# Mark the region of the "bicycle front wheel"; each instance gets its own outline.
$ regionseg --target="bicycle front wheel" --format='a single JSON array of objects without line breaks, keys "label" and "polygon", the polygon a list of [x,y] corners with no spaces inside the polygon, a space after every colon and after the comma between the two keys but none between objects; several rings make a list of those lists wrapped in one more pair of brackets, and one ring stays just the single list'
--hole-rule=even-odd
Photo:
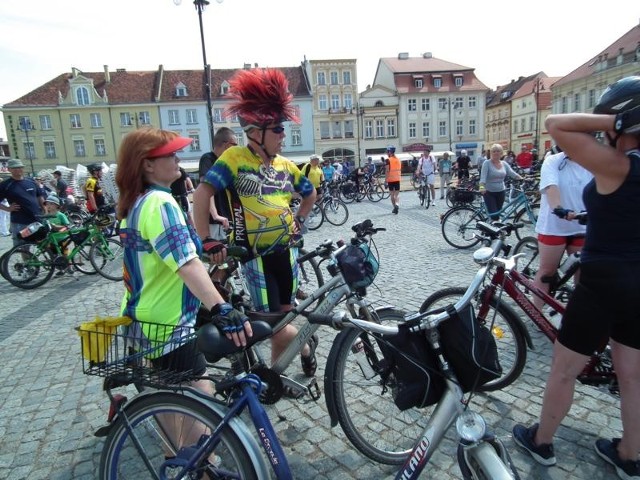
[{"label": "bicycle front wheel", "polygon": [[537,204],[530,204],[529,209],[525,208],[522,209],[517,212],[514,217],[514,223],[521,223],[525,225],[515,231],[516,237],[520,240],[525,237],[530,236],[536,237],[535,226],[539,215],[540,205],[536,203]]},{"label": "bicycle front wheel", "polygon": [[348,208],[346,204],[340,200],[333,198],[327,202],[323,206],[325,219],[331,224],[335,226],[341,226],[348,220],[349,214]]},{"label": "bicycle front wheel", "polygon": [[448,244],[456,248],[463,249],[471,248],[481,242],[475,235],[477,222],[484,220],[480,212],[471,208],[462,206],[449,210],[444,216],[441,221],[441,229],[443,237]]},{"label": "bicycle front wheel", "polygon": [[113,238],[105,238],[103,237],[94,242],[90,250],[90,261],[99,274],[108,279],[114,281],[119,281],[123,280],[123,267],[124,249],[120,241]]},{"label": "bicycle front wheel", "polygon": [[[117,419],[105,441],[100,462],[99,476],[101,480],[120,480],[152,478],[226,478],[258,479],[258,475],[255,467],[241,440],[231,428],[224,428],[217,442],[213,442],[210,448],[206,449],[202,458],[195,458],[199,442],[208,441],[208,436],[222,422],[220,415],[195,399],[173,392],[158,392],[125,407],[126,423],[123,414]],[[168,465],[181,449],[180,455],[186,461],[193,460],[194,466],[186,471],[184,467]]]},{"label": "bicycle front wheel", "polygon": [[90,261],[91,255],[91,243],[85,243],[81,247],[71,260],[71,262],[74,268],[82,273],[89,275],[93,275],[99,273]]},{"label": "bicycle front wheel", "polygon": [[[299,300],[304,300],[312,292],[314,292],[324,284],[323,276],[317,260],[314,258],[310,259],[298,264],[299,274],[298,273],[299,282],[298,291],[296,295]],[[311,305],[316,305],[324,299],[324,294],[319,296],[318,295],[317,303]],[[301,257],[308,253],[303,249],[299,249],[299,256]]]},{"label": "bicycle front wheel", "polygon": [[39,248],[37,244],[29,243],[25,243],[17,246],[11,249],[5,256],[1,266],[3,270],[2,275],[14,286],[27,290],[34,289],[44,284],[51,279],[55,270],[51,255],[46,251]]},{"label": "bicycle front wheel", "polygon": [[[477,391],[491,391],[503,388],[514,382],[521,374],[526,363],[527,347],[522,325],[513,309],[503,303],[499,303],[492,297],[491,306],[485,322],[488,328],[493,320],[491,331],[497,344],[498,359],[502,368],[502,376],[479,387]],[[419,309],[421,313],[446,307],[455,304],[467,290],[461,287],[452,287],[440,290],[434,293],[425,300]],[[474,311],[478,311],[478,301],[472,300]]]},{"label": "bicycle front wheel", "polygon": [[309,230],[316,230],[321,226],[324,221],[324,213],[322,209],[318,204],[314,204],[312,208],[307,217],[305,224]]},{"label": "bicycle front wheel", "polygon": [[528,236],[521,239],[516,245],[513,251],[513,255],[520,254],[525,255],[517,260],[517,270],[530,279],[534,278],[539,268],[539,264],[538,243],[537,238]]},{"label": "bicycle front wheel", "polygon": [[[392,388],[383,385],[380,375],[384,359],[377,342],[371,335],[354,327],[341,331],[334,341],[325,370],[325,388],[330,391],[327,395],[327,402],[332,402],[328,409],[336,412],[342,429],[349,440],[360,452],[376,462],[394,465],[400,465],[405,461],[416,441],[420,436],[427,421],[436,405],[420,409],[414,408],[401,411],[394,402]],[[379,313],[380,322],[396,324],[403,320],[403,312],[391,310]],[[356,344],[363,349],[371,366],[370,371],[363,370],[356,361],[356,355],[363,355]]]}]

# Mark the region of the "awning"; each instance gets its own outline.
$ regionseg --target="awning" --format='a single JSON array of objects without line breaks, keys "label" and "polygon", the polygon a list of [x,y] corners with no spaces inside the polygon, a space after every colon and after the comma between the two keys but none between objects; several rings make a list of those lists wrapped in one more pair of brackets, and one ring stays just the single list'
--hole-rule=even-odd
[{"label": "awning", "polygon": [[467,148],[477,148],[479,144],[475,143],[456,143],[455,146],[456,149]]}]

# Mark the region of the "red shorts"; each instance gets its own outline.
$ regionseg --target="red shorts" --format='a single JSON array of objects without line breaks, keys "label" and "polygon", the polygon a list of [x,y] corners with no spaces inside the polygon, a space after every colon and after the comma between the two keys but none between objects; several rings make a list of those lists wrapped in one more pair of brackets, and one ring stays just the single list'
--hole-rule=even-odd
[{"label": "red shorts", "polygon": [[544,245],[555,246],[563,245],[568,246],[583,247],[585,242],[585,235],[580,235],[560,236],[554,235],[538,234],[538,241]]}]

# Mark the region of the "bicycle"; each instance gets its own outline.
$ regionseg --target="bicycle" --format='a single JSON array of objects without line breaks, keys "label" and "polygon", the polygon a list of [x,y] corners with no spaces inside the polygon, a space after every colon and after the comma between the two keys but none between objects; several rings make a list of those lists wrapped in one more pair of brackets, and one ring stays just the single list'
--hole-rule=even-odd
[{"label": "bicycle", "polygon": [[[441,218],[441,231],[446,242],[453,247],[461,249],[471,248],[481,241],[475,234],[477,222],[485,222],[491,219],[483,201],[477,208],[470,206],[458,206],[447,211]],[[511,187],[509,196],[513,199],[505,204],[502,209],[492,214],[493,217],[499,217],[497,221],[504,222],[511,221],[524,226],[515,232],[518,239],[533,235],[540,205],[531,201],[526,192],[532,181],[524,181],[522,188]],[[514,191],[518,192],[512,197]]]},{"label": "bicycle", "polygon": [[419,178],[418,194],[421,206],[425,206],[426,209],[428,209],[432,201],[429,187],[427,183],[427,179],[425,175],[420,175]]},{"label": "bicycle", "polygon": [[[0,266],[3,276],[14,286],[24,289],[35,289],[50,280],[56,270],[63,271],[71,266],[76,270],[86,274],[98,273],[102,276],[114,281],[122,281],[122,262],[124,251],[119,240],[105,237],[102,229],[107,225],[101,223],[102,213],[100,209],[82,228],[75,227],[63,232],[54,232],[47,223],[36,222],[25,229],[26,242],[11,249],[4,258]],[[63,252],[72,241],[75,245],[68,255]]]},{"label": "bicycle", "polygon": [[311,230],[316,230],[322,225],[325,219],[331,224],[335,226],[343,225],[348,219],[349,215],[349,211],[346,203],[336,196],[332,195],[330,190],[324,188],[324,193],[318,198],[311,211],[307,219],[307,227]]},{"label": "bicycle", "polygon": [[[532,340],[525,325],[512,307],[502,301],[503,292],[511,299],[552,343],[557,338],[557,328],[550,318],[552,312],[563,315],[566,307],[556,298],[534,285],[532,280],[517,269],[517,255],[502,259],[486,248],[480,248],[474,254],[474,259],[482,265],[470,286],[466,289],[456,287],[443,289],[429,296],[423,303],[420,310],[425,311],[432,309],[437,305],[448,304],[463,295],[474,297],[476,315],[480,321],[488,321],[492,318],[501,318],[513,327],[505,342],[498,340],[499,357],[503,366],[503,375],[501,379],[503,386],[509,385],[519,377],[526,363],[527,348],[533,348]],[[617,378],[614,370],[609,346],[605,342],[591,357],[578,377],[581,383],[592,386],[605,387],[610,394],[617,396],[619,392]],[[504,244],[504,227],[494,226],[481,222],[477,226],[484,236]],[[537,308],[525,292],[535,295],[548,307],[549,313]],[[498,339],[504,338],[504,331],[494,333]],[[511,365],[505,372],[503,360],[508,361]]]}]

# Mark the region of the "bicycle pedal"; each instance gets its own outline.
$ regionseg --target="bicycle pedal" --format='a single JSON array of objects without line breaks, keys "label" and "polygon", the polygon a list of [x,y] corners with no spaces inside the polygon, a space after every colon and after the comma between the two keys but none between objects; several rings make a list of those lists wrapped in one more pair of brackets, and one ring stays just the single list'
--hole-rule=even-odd
[{"label": "bicycle pedal", "polygon": [[309,398],[314,401],[317,402],[320,398],[322,393],[319,385],[316,378],[314,376],[311,381],[307,387],[307,390],[309,394]]}]

